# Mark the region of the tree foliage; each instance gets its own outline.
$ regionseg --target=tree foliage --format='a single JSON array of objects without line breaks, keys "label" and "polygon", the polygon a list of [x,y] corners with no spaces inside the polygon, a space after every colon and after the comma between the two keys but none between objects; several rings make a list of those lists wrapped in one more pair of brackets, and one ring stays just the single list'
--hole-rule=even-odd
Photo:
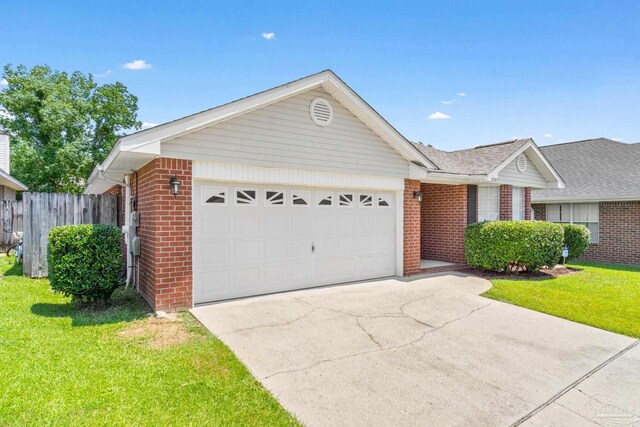
[{"label": "tree foliage", "polygon": [[142,125],[137,119],[137,97],[129,93],[127,88],[121,83],[98,85],[91,74],[86,75],[78,71],[70,74],[39,65],[29,69],[21,64],[14,68],[9,64],[4,67],[4,77],[8,84],[7,88],[0,91],[0,125],[11,134],[11,174],[29,187],[30,191],[81,193],[93,168],[104,160],[122,132],[128,129],[137,129]]}]

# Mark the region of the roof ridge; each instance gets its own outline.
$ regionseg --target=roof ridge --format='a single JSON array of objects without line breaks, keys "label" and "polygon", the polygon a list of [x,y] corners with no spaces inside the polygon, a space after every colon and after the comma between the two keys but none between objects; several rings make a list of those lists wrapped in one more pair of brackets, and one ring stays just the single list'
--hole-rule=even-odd
[{"label": "roof ridge", "polygon": [[559,143],[545,145],[540,147],[542,148],[554,146],[573,144],[580,143],[590,142],[600,140],[604,140],[615,143],[627,146],[639,144],[640,142],[638,143],[627,143],[609,138],[603,137],[596,137],[598,138],[593,138],[574,141],[563,142]]}]

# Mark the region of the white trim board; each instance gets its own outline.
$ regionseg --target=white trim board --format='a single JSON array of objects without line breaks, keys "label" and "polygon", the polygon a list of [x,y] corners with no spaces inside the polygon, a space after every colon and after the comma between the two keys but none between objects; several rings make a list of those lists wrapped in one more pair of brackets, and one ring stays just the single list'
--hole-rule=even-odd
[{"label": "white trim board", "polygon": [[340,188],[369,189],[397,191],[404,189],[404,179],[394,177],[374,176],[288,169],[270,168],[246,165],[199,161],[193,161],[193,179],[202,179],[220,181],[240,182],[262,184],[293,185],[315,187]]}]

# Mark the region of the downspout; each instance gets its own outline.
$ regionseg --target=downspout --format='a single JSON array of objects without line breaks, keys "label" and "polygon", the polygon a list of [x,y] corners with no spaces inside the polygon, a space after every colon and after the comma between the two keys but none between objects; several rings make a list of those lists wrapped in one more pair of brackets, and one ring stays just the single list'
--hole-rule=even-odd
[{"label": "downspout", "polygon": [[136,230],[131,225],[131,194],[130,175],[124,175],[125,189],[125,223],[122,229],[126,246],[126,260],[127,270],[125,287],[128,288],[132,278],[133,262],[133,257],[131,245],[135,232],[132,230]]}]

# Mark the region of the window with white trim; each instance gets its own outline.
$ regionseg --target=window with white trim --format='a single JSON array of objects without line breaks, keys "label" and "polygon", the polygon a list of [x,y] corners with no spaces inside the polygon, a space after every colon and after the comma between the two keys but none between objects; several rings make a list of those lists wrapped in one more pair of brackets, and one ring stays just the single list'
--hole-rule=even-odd
[{"label": "window with white trim", "polygon": [[546,218],[548,222],[565,223],[570,223],[584,225],[590,230],[591,236],[591,243],[599,243],[599,203],[590,203],[570,204],[566,204],[548,204],[546,208]]},{"label": "window with white trim", "polygon": [[525,198],[524,194],[525,192],[523,187],[512,187],[512,220],[525,220]]},{"label": "window with white trim", "polygon": [[499,219],[499,187],[478,186],[478,222],[487,221],[494,221]]}]

